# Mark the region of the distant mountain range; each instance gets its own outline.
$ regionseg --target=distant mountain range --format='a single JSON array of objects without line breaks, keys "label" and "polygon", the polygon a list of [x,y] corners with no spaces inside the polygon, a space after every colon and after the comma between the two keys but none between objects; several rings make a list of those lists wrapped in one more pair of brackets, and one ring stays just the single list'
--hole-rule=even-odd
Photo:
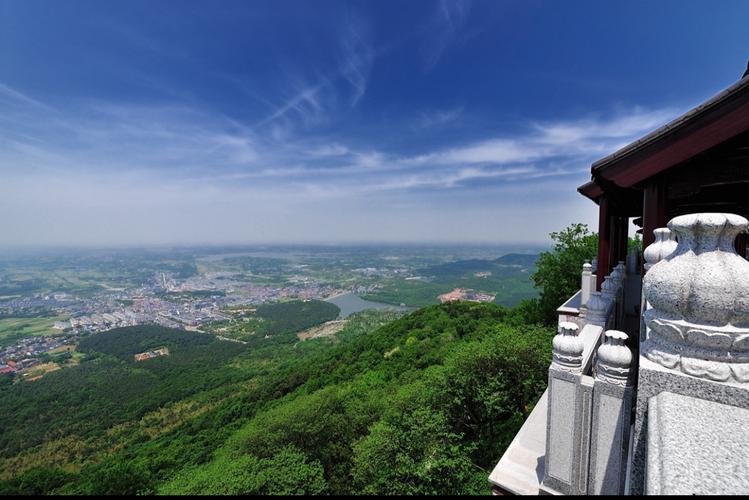
[{"label": "distant mountain range", "polygon": [[500,257],[492,261],[497,264],[504,265],[509,265],[525,267],[529,267],[534,266],[539,257],[539,254],[523,254],[511,253]]},{"label": "distant mountain range", "polygon": [[493,260],[475,259],[461,260],[424,268],[420,272],[426,275],[442,277],[451,276],[460,276],[469,273],[477,273],[486,272],[493,273],[501,271],[504,275],[509,267],[525,269],[534,267],[539,255],[537,254],[524,254],[510,253]]}]

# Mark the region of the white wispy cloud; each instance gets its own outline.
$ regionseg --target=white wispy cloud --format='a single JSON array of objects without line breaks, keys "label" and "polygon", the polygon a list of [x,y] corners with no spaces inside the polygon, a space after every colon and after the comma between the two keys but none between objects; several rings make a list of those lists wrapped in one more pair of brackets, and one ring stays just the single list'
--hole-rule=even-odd
[{"label": "white wispy cloud", "polygon": [[220,115],[183,107],[158,107],[103,105],[99,103],[84,103],[67,112],[28,107],[22,110],[3,113],[9,120],[0,122],[0,172],[36,170],[49,171],[94,171],[137,170],[170,171],[174,175],[184,171],[232,167],[249,167],[259,160],[257,140],[249,130]]},{"label": "white wispy cloud", "polygon": [[654,110],[649,110],[641,108],[634,108],[626,113],[611,119],[582,119],[570,122],[563,122],[544,124],[536,124],[535,127],[541,135],[544,142],[550,144],[566,144],[595,139],[615,139],[628,138],[645,130],[655,128],[673,117],[677,111],[669,108]]},{"label": "white wispy cloud", "polygon": [[462,115],[464,110],[462,106],[454,108],[421,112],[418,117],[414,122],[414,128],[418,130],[423,129],[428,129],[445,125],[457,121]]},{"label": "white wispy cloud", "polygon": [[256,127],[261,127],[266,124],[285,117],[292,112],[296,114],[303,122],[310,122],[312,117],[319,114],[323,108],[320,95],[321,91],[331,84],[327,78],[319,82],[296,91],[293,96],[286,101],[265,118],[256,124]]},{"label": "white wispy cloud", "polygon": [[[56,111],[3,84],[2,92],[28,108],[8,112],[0,123],[0,143],[0,170],[27,168],[56,168],[61,171],[122,169],[164,172],[176,177],[221,179],[228,174],[230,179],[271,177],[275,183],[286,176],[289,182],[304,183],[313,178],[336,183],[345,182],[335,177],[347,176],[346,182],[374,185],[381,189],[415,186],[455,186],[475,178],[504,178],[507,173],[499,167],[534,168],[534,175],[558,175],[554,166],[577,164],[580,172],[587,169],[591,158],[611,152],[619,145],[656,127],[674,114],[672,110],[633,109],[630,113],[615,116],[527,124],[522,132],[455,144],[414,155],[404,155],[381,150],[375,145],[353,148],[339,141],[311,136],[302,141],[288,140],[282,144],[277,143],[272,132],[260,133],[222,115],[185,106],[128,106],[103,103],[81,103],[68,112]],[[403,183],[399,175],[414,180]],[[423,179],[430,175],[434,182]]]},{"label": "white wispy cloud", "polygon": [[345,24],[341,39],[341,57],[339,74],[350,84],[353,90],[350,101],[350,106],[355,106],[363,96],[366,90],[375,54],[370,40],[369,25],[360,17],[353,17]]},{"label": "white wispy cloud", "polygon": [[47,110],[52,110],[49,106],[33,98],[0,82],[0,102],[4,101],[6,105],[21,104]]},{"label": "white wispy cloud", "polygon": [[575,120],[531,124],[528,133],[491,138],[406,159],[406,163],[421,165],[432,164],[491,164],[502,165],[514,163],[521,163],[565,157],[571,157],[583,162],[590,157],[613,151],[623,144],[641,134],[654,129],[663,124],[676,113],[673,109],[648,110],[636,108],[629,113],[607,118],[587,118]]},{"label": "white wispy cloud", "polygon": [[[110,238],[118,223],[126,226],[136,219],[150,228],[127,233],[153,239],[162,225],[172,225],[162,235],[185,236],[190,224],[217,225],[214,236],[226,239],[230,227],[258,228],[244,219],[262,219],[265,234],[278,234],[269,221],[289,227],[284,218],[300,217],[307,222],[298,228],[302,233],[327,216],[336,217],[343,207],[359,207],[343,210],[366,218],[374,205],[410,200],[428,203],[441,199],[451,206],[460,198],[467,207],[478,204],[484,193],[499,193],[533,183],[535,193],[546,180],[567,179],[566,189],[574,191],[576,183],[587,178],[590,162],[662,124],[674,111],[637,108],[607,116],[519,124],[517,131],[423,148],[419,153],[407,154],[383,149],[375,137],[349,142],[346,137],[291,133],[280,143],[270,130],[258,130],[219,113],[186,105],[131,105],[85,101],[70,102],[66,108],[52,107],[0,82],[0,212],[7,215],[0,220],[0,234],[21,235],[32,226],[38,239],[53,234],[64,237],[57,226],[66,227]],[[406,120],[397,126],[409,129],[414,120]]]},{"label": "white wispy cloud", "polygon": [[440,0],[428,24],[421,50],[424,60],[424,71],[428,72],[437,64],[446,49],[462,28],[468,16],[471,5],[470,0]]},{"label": "white wispy cloud", "polygon": [[279,137],[286,137],[276,122],[286,120],[282,128],[293,127],[292,118],[306,125],[318,123],[321,117],[338,109],[342,100],[346,101],[349,108],[355,107],[364,95],[366,91],[371,71],[377,52],[372,44],[369,24],[363,17],[352,14],[342,26],[338,39],[338,54],[336,67],[322,73],[317,70],[310,76],[294,77],[292,84],[293,91],[290,96],[265,117],[255,124],[256,129],[270,124],[276,128],[274,133]]},{"label": "white wispy cloud", "polygon": [[307,154],[313,157],[320,157],[324,158],[329,157],[338,157],[352,153],[349,148],[336,142],[332,143],[319,145],[307,151]]}]

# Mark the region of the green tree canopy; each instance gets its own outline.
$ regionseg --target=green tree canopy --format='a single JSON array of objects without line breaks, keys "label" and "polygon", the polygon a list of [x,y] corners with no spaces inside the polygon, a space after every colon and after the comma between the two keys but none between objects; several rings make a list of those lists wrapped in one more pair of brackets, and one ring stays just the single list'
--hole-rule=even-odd
[{"label": "green tree canopy", "polygon": [[226,495],[252,494],[257,495],[319,495],[325,493],[327,488],[323,475],[323,469],[318,461],[310,461],[304,453],[292,446],[286,446],[268,458],[258,458],[252,455],[235,456],[221,455],[207,467],[186,469],[172,481],[167,483],[159,490],[159,494],[174,495],[193,495],[197,494]]},{"label": "green tree canopy", "polygon": [[[336,340],[316,339],[290,344],[278,343],[251,349],[239,343],[215,340],[205,344],[201,333],[174,332],[158,327],[135,327],[89,337],[87,344],[95,358],[30,384],[18,384],[0,391],[0,406],[11,410],[0,414],[0,469],[10,465],[14,470],[0,471],[0,494],[52,493],[57,494],[463,494],[489,494],[487,476],[545,389],[554,329],[527,325],[521,321],[532,305],[513,312],[493,303],[452,302],[424,308],[380,325],[380,313],[368,312],[370,320],[337,333]],[[134,362],[132,352],[166,343],[171,355],[143,362]],[[42,468],[21,467],[13,462],[26,451]]]},{"label": "green tree canopy", "polygon": [[580,287],[582,265],[587,260],[591,260],[596,257],[598,244],[598,234],[589,232],[587,225],[579,223],[574,223],[561,231],[549,233],[551,238],[555,243],[553,250],[549,252],[542,252],[536,264],[537,270],[531,277],[536,287],[540,289],[539,310],[540,320],[548,324],[553,324],[557,317],[556,309],[574,294]]}]

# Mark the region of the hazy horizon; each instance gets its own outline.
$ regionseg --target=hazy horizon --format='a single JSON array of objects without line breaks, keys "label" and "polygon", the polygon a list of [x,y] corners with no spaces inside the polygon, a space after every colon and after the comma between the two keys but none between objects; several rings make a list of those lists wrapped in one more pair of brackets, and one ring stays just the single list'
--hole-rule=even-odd
[{"label": "hazy horizon", "polygon": [[597,207],[575,190],[590,178],[591,163],[662,125],[735,82],[745,68],[749,33],[744,26],[749,7],[745,2],[646,2],[411,1],[300,1],[206,2],[136,1],[104,4],[92,1],[0,1],[0,248],[51,247],[113,247],[287,244],[436,243],[549,245],[548,234],[580,221],[596,231]]},{"label": "hazy horizon", "polygon": [[511,253],[535,252],[549,249],[552,245],[551,241],[543,243],[529,242],[497,243],[493,242],[417,241],[379,241],[362,241],[360,242],[271,242],[237,243],[149,244],[136,244],[126,245],[122,244],[102,245],[60,245],[56,244],[36,245],[0,246],[0,255],[7,255],[23,252],[45,253],[57,251],[90,251],[94,252],[125,251],[169,251],[192,250],[210,251],[268,249],[294,249],[299,248],[322,249],[341,249],[374,248],[384,249],[413,248],[458,249],[462,248],[499,250]]}]

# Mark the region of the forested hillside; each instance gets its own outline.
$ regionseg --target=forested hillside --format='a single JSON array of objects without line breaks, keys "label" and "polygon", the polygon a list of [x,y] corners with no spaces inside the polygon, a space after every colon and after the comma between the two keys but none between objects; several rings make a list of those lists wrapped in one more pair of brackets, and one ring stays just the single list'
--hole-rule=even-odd
[{"label": "forested hillside", "polygon": [[449,292],[457,287],[475,290],[495,295],[494,303],[511,308],[524,300],[535,298],[539,292],[534,289],[530,276],[534,271],[539,255],[508,254],[493,260],[475,259],[455,261],[427,267],[417,270],[419,274],[418,279],[396,277],[385,281],[382,287],[365,294],[363,298],[397,305],[402,303],[408,306],[422,307],[439,302],[439,295]]},{"label": "forested hillside", "polygon": [[265,346],[269,344],[282,344],[293,342],[298,332],[337,318],[341,309],[333,303],[319,300],[291,300],[293,301],[264,304],[253,308],[236,308],[231,311],[233,317],[229,320],[210,323],[205,328],[211,332],[224,337],[242,341],[248,344],[250,348]]},{"label": "forested hillside", "polygon": [[[423,309],[397,319],[395,313],[367,312],[354,316],[336,337],[252,347],[189,332],[175,332],[156,327],[122,329],[95,336],[82,346],[88,358],[77,367],[53,373],[38,382],[0,388],[0,472],[0,493],[489,493],[487,475],[543,391],[550,357],[551,329],[524,325],[521,313],[490,304],[452,303]],[[168,344],[171,355],[142,362],[132,361],[132,352]]]}]

